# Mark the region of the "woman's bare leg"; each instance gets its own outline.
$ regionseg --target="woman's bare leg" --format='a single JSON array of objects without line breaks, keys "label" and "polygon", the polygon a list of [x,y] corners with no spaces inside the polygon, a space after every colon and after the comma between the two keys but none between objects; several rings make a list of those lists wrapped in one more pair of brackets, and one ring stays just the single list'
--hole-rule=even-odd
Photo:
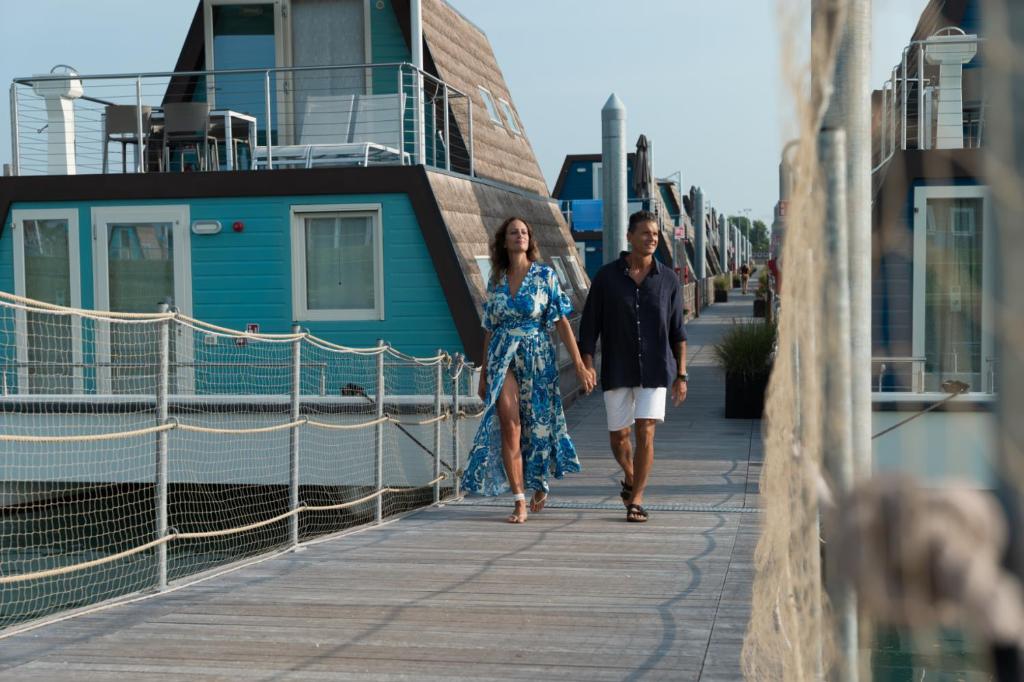
[{"label": "woman's bare leg", "polygon": [[[497,409],[502,441],[502,457],[505,470],[513,494],[524,494],[523,466],[520,441],[521,433],[521,425],[519,405],[519,386],[510,369],[506,374],[497,403]],[[508,517],[509,523],[521,523],[527,520],[526,500],[516,500],[513,514]]]}]

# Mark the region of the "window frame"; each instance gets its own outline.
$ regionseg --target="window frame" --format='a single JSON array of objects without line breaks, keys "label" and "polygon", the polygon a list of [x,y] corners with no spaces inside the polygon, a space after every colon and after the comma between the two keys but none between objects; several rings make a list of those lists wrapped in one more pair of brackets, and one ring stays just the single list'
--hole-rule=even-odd
[{"label": "window frame", "polygon": [[506,119],[507,127],[510,132],[517,136],[523,136],[524,134],[510,103],[505,98],[498,98],[499,109]]},{"label": "window frame", "polygon": [[[382,205],[378,203],[360,204],[322,204],[290,206],[290,232],[292,283],[292,306],[293,318],[298,321],[383,321],[385,317],[384,267],[383,250]],[[374,243],[373,253],[374,261],[374,308],[350,308],[308,309],[306,288],[307,282],[305,228],[305,217],[323,217],[315,214],[355,214],[347,217],[370,216]]]},{"label": "window frame", "polygon": [[[174,306],[180,312],[188,316],[192,315],[193,284],[191,266],[191,204],[173,204],[96,206],[91,208],[93,247],[93,284],[94,306],[97,310],[110,310],[109,261],[109,224],[114,223],[171,223],[173,238],[173,272]],[[113,378],[111,362],[111,329],[109,321],[97,321],[95,326],[96,342],[96,358],[99,365],[96,372],[97,393],[113,394]],[[194,371],[190,364],[194,358],[193,336],[176,325],[171,328],[178,334],[175,354],[178,364],[176,375],[178,394],[191,394],[194,389]]]},{"label": "window frame", "polygon": [[[589,288],[586,278],[585,271],[579,261],[578,254],[569,254],[566,258],[569,264],[569,268],[575,280],[577,291],[582,291]],[[577,241],[577,244],[582,243]]]},{"label": "window frame", "polygon": [[925,357],[926,342],[925,333],[926,329],[925,298],[927,270],[928,202],[933,199],[980,199],[982,215],[981,223],[982,237],[982,307],[980,324],[982,341],[980,374],[982,383],[979,387],[971,386],[969,393],[986,393],[992,390],[989,359],[995,360],[994,327],[992,296],[995,290],[995,277],[994,268],[996,261],[991,192],[987,185],[930,185],[913,188],[913,274],[912,297],[912,356],[921,358]]},{"label": "window frame", "polygon": [[492,123],[503,128],[505,127],[498,109],[494,96],[488,88],[478,84],[478,89],[481,94],[485,109]]},{"label": "window frame", "polygon": [[[483,282],[485,291],[490,286],[490,277],[492,270],[489,255],[478,255],[473,257]],[[484,268],[481,264],[481,261],[485,262],[487,267],[487,271],[485,274]]]},{"label": "window frame", "polygon": [[566,269],[563,260],[561,256],[553,256],[549,259],[563,289],[570,294],[575,292],[575,286]]},{"label": "window frame", "polygon": [[[67,305],[72,308],[82,308],[82,292],[79,214],[77,209],[63,208],[59,209],[16,209],[11,211],[12,227],[14,293],[25,298],[27,291],[25,255],[24,222],[39,220],[67,220],[70,299]],[[28,360],[27,315],[25,310],[15,310],[17,376],[18,394],[30,394],[30,384],[27,364]],[[73,369],[72,384],[75,394],[83,391],[83,366],[82,325],[80,316],[71,316],[71,345]]]}]

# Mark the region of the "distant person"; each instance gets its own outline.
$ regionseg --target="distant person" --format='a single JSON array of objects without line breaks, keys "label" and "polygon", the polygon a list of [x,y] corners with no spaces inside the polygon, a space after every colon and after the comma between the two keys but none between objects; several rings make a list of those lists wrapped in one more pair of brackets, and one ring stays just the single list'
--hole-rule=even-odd
[{"label": "distant person", "polygon": [[581,466],[566,428],[555,352],[549,333],[554,326],[574,361],[580,386],[588,393],[595,387],[596,374],[584,365],[567,318],[573,307],[561,289],[554,270],[537,262],[539,254],[531,226],[523,219],[512,217],[502,222],[491,246],[492,275],[484,308],[484,359],[478,391],[486,406],[470,452],[461,483],[466,491],[483,495],[497,495],[512,489],[515,510],[507,519],[509,523],[523,523],[528,519],[525,490],[532,490],[530,511],[539,513],[548,499],[548,472],[560,479],[566,473],[580,472]]},{"label": "distant person", "polygon": [[741,281],[742,294],[746,294],[747,292],[748,284],[751,272],[750,266],[746,262],[741,265],[739,270]]},{"label": "distant person", "polygon": [[[626,521],[647,522],[650,513],[642,506],[654,459],[655,424],[664,421],[667,393],[670,386],[674,403],[677,407],[687,396],[686,347],[682,294],[676,273],[653,258],[659,242],[659,229],[656,217],[647,210],[630,215],[627,236],[631,251],[622,253],[619,259],[603,266],[594,277],[584,309],[580,329],[580,347],[586,368],[592,368],[598,339],[602,346],[601,378],[611,449],[624,474],[620,494],[627,511]],[[635,423],[636,448],[631,447],[630,435]]]}]

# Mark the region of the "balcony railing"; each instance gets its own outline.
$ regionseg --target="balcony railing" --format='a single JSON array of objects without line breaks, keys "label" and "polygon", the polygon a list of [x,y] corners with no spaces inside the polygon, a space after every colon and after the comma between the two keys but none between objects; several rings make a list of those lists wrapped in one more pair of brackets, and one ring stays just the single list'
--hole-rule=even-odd
[{"label": "balcony railing", "polygon": [[[938,374],[927,370],[927,358],[920,356],[896,357],[872,357],[872,392],[889,394],[898,393],[924,393],[937,391],[945,379],[963,380],[970,376],[971,372],[961,372],[957,364],[956,354],[951,354],[953,362],[946,370]],[[970,386],[968,391],[974,393],[996,394],[998,388],[996,369],[998,361],[996,357],[984,357],[984,371],[974,373],[976,386]]]},{"label": "balcony railing", "polygon": [[882,86],[880,107],[875,124],[875,153],[873,170],[877,171],[899,150],[919,150],[980,147],[984,137],[985,111],[978,68],[964,68],[978,59],[977,55],[984,41],[975,35],[968,35],[958,28],[946,28],[926,40],[911,42],[903,51],[900,63],[893,67],[890,77]]},{"label": "balcony railing", "polygon": [[383,164],[401,165],[420,164],[473,175],[473,116],[471,100],[464,93],[407,63],[127,74],[81,75],[71,72],[15,79],[10,89],[13,172],[17,175],[40,175],[207,170],[249,170]]}]

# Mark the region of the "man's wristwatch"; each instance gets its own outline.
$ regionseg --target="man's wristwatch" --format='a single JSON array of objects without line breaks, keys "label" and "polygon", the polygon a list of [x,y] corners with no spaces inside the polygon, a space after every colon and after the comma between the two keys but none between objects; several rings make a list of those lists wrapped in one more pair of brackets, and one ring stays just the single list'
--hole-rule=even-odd
[{"label": "man's wristwatch", "polygon": [[681,380],[685,383],[688,383],[688,374],[684,372],[677,374],[676,380],[677,379]]}]

